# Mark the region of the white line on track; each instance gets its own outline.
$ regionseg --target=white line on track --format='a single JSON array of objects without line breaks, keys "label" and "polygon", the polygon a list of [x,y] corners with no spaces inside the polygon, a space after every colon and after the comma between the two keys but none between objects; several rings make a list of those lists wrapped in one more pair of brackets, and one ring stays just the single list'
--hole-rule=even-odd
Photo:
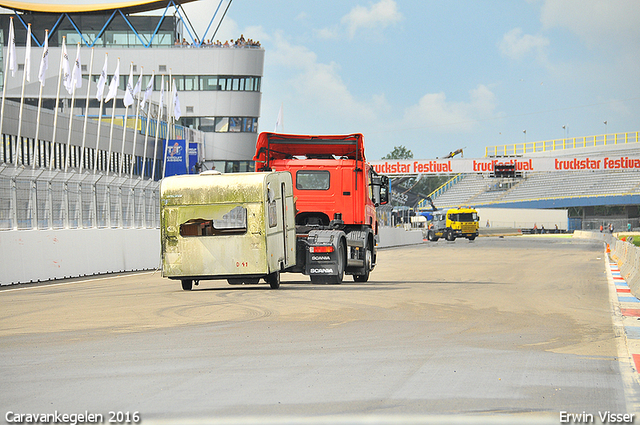
[{"label": "white line on track", "polygon": [[[115,279],[123,277],[121,273],[102,277],[93,277],[86,279],[81,280],[69,279],[65,281],[56,283],[51,283],[41,282],[30,284],[26,284],[17,288],[0,288],[0,293],[5,292],[25,290],[34,289],[40,289],[44,287],[50,287],[73,284],[84,283],[95,281]],[[127,272],[127,275],[150,274],[158,273],[155,269],[154,271],[132,272]]]}]

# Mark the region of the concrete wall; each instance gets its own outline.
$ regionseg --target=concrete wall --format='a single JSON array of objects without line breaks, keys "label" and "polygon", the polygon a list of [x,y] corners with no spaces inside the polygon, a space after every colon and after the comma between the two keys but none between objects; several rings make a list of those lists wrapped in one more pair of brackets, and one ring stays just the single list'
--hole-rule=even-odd
[{"label": "concrete wall", "polygon": [[640,249],[634,245],[627,242],[618,240],[615,234],[604,233],[588,231],[574,231],[574,237],[581,238],[597,239],[609,244],[612,259],[617,262],[622,276],[625,280],[630,288],[632,293],[636,298],[640,298]]},{"label": "concrete wall", "polygon": [[379,240],[378,247],[389,247],[423,243],[423,234],[421,230],[405,230],[404,228],[394,227],[379,227]]},{"label": "concrete wall", "polygon": [[555,229],[556,224],[560,230],[568,230],[568,210],[550,209],[499,208],[482,207],[477,208],[480,219],[480,227],[486,227],[487,219],[491,227],[521,229],[523,228],[528,229],[533,228],[535,223],[539,229],[542,225],[548,230]]},{"label": "concrete wall", "polygon": [[[28,230],[0,231],[0,285],[34,282],[109,273],[155,269],[160,266],[160,229],[107,229]],[[423,243],[422,231],[385,227],[380,229],[380,247],[388,247]]]},{"label": "concrete wall", "polygon": [[2,271],[0,275],[0,285],[41,281],[106,273],[154,269],[160,265],[160,233],[158,229],[67,229],[65,230],[21,230],[0,232],[0,262]]}]

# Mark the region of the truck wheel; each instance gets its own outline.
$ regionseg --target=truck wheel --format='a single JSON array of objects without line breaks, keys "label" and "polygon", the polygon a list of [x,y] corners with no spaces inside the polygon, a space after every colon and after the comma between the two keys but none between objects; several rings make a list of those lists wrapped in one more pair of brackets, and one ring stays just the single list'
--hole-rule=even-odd
[{"label": "truck wheel", "polygon": [[456,240],[454,233],[450,231],[451,232],[447,232],[446,239],[449,241],[455,241],[455,238]]},{"label": "truck wheel", "polygon": [[365,270],[364,274],[360,275],[353,275],[353,280],[356,282],[366,282],[368,281],[371,269],[372,259],[372,252],[369,245],[368,244],[365,253]]},{"label": "truck wheel", "polygon": [[192,290],[193,280],[191,279],[185,279],[181,280],[182,289],[186,291],[188,291]]},{"label": "truck wheel", "polygon": [[473,236],[469,236],[468,239],[469,241],[473,241],[476,237],[474,234]]},{"label": "truck wheel", "polygon": [[265,281],[269,284],[271,289],[278,289],[280,286],[280,273],[281,272],[277,271],[266,276]]},{"label": "truck wheel", "polygon": [[345,263],[346,263],[345,255],[345,251],[344,244],[340,241],[338,249],[338,274],[334,276],[329,276],[329,283],[336,284],[341,284],[343,280],[344,276]]},{"label": "truck wheel", "polygon": [[438,239],[435,239],[435,234],[431,229],[428,233],[427,238],[430,241],[434,241]]}]

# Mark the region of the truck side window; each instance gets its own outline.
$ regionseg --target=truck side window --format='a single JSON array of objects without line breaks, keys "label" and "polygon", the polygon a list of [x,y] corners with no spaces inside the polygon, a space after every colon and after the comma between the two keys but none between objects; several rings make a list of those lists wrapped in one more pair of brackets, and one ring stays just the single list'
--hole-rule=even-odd
[{"label": "truck side window", "polygon": [[296,188],[300,190],[328,190],[330,186],[330,175],[329,171],[323,170],[300,170],[296,172]]}]

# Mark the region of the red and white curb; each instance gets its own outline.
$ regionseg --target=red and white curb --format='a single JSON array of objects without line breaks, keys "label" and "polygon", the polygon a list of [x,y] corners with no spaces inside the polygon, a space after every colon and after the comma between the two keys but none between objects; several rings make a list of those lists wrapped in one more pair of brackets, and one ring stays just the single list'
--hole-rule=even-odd
[{"label": "red and white curb", "polygon": [[640,395],[637,390],[640,380],[640,300],[633,295],[627,283],[621,274],[618,264],[613,262],[606,253],[606,260],[612,310],[614,330],[616,335],[620,368],[625,387],[625,393],[628,411],[640,412]]}]

